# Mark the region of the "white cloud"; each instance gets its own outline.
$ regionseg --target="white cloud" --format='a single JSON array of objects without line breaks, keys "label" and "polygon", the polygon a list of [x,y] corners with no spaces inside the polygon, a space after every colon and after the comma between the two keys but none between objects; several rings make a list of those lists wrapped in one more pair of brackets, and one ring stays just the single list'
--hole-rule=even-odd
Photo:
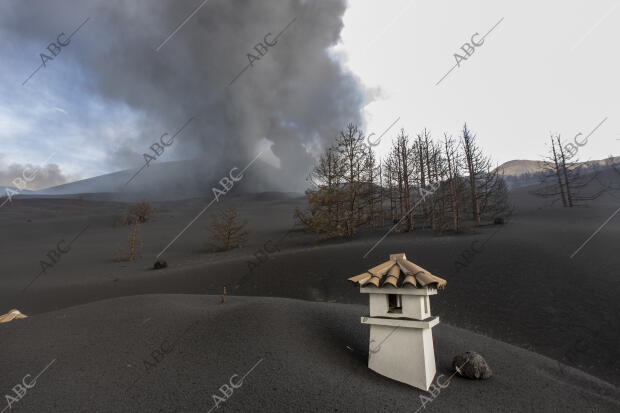
[{"label": "white cloud", "polygon": [[[513,159],[539,159],[550,130],[571,138],[580,132],[586,134],[606,116],[610,119],[592,137],[581,155],[585,159],[603,158],[620,148],[616,139],[620,130],[620,120],[612,116],[619,111],[617,74],[620,70],[620,58],[612,51],[620,34],[620,12],[610,13],[573,53],[571,48],[618,0],[609,0],[599,3],[557,0],[545,2],[530,1],[515,3],[485,1],[459,2],[424,2],[405,0],[357,0],[349,2],[341,43],[336,49],[347,66],[362,79],[364,85],[381,89],[381,96],[364,109],[367,131],[378,133],[400,115],[402,126],[412,135],[427,127],[435,137],[441,137],[444,130],[457,136],[466,120],[476,134],[486,151],[499,163]],[[455,64],[454,53],[477,32],[482,35],[503,17],[504,21],[486,38],[484,44],[436,87],[435,83]],[[377,148],[384,153],[396,131]]]}]

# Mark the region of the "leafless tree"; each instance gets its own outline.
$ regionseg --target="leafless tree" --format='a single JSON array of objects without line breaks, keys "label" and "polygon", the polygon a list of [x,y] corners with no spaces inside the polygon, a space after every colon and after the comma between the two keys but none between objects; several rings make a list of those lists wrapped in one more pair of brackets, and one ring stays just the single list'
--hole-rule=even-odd
[{"label": "leafless tree", "polygon": [[472,134],[465,123],[462,133],[463,154],[465,166],[468,174],[469,194],[469,199],[471,207],[472,218],[475,226],[480,226],[481,222],[481,218],[483,214],[496,214],[502,211],[508,211],[507,188],[498,168],[492,168],[491,160],[483,153],[476,140],[476,136]]},{"label": "leafless tree", "polygon": [[561,135],[550,136],[550,143],[549,154],[544,160],[543,172],[540,176],[541,186],[535,190],[534,194],[545,198],[560,199],[564,207],[572,207],[580,202],[594,200],[611,187],[605,185],[595,185],[596,181],[600,184],[599,172],[595,166],[589,168],[575,157],[573,153],[567,153],[567,147],[562,144]]},{"label": "leafless tree", "polygon": [[400,195],[401,211],[400,218],[405,217],[405,231],[412,231],[414,226],[413,213],[411,209],[411,194],[412,180],[415,166],[413,162],[414,151],[408,136],[402,128],[396,139],[393,149],[396,157],[398,158],[401,172],[399,185]]},{"label": "leafless tree", "polygon": [[308,211],[296,210],[295,217],[311,231],[320,234],[329,238],[343,236],[345,224],[343,217],[345,191],[343,187],[343,179],[345,171],[345,166],[338,151],[330,146],[322,155],[310,175],[311,188],[306,191],[310,207]]},{"label": "leafless tree", "polygon": [[460,232],[461,228],[461,216],[464,186],[461,178],[462,158],[458,151],[457,143],[452,136],[448,136],[448,134],[444,134],[444,155],[446,162],[446,167],[447,183],[446,181],[447,202],[449,206],[448,213],[451,223],[451,227],[454,232]]},{"label": "leafless tree", "polygon": [[383,164],[380,160],[378,172],[379,174],[379,180],[380,200],[379,204],[380,212],[381,226],[385,225],[384,203],[385,203],[384,195],[383,178]]},{"label": "leafless tree", "polygon": [[364,138],[363,134],[356,125],[349,124],[345,130],[341,131],[336,141],[336,147],[340,157],[344,163],[345,167],[343,179],[345,185],[347,204],[347,210],[345,214],[345,228],[347,236],[351,236],[356,233],[357,227],[362,224],[360,215],[361,215],[359,204],[362,191],[362,184],[360,181],[360,174],[366,162],[366,155]]},{"label": "leafless tree", "polygon": [[[371,147],[368,147],[365,164],[363,170],[364,179],[366,190],[364,197],[367,203],[367,222],[374,228],[376,224],[375,218],[376,214],[375,207],[378,201],[377,197],[376,184],[377,175],[380,175],[380,167],[377,166],[376,157],[373,152]],[[382,202],[382,199],[378,202]],[[380,209],[382,212],[382,207]]]}]

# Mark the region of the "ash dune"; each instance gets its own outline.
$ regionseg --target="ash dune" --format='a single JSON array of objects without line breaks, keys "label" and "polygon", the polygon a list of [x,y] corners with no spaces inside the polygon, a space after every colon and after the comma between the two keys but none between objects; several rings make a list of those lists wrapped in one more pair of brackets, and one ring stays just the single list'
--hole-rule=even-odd
[{"label": "ash dune", "polygon": [[[10,388],[27,372],[36,373],[52,360],[57,360],[37,381],[37,385],[18,405],[25,411],[207,411],[214,406],[213,394],[222,397],[218,389],[236,375],[232,382],[249,372],[242,383],[220,407],[233,411],[423,411],[420,396],[429,394],[380,376],[367,368],[368,331],[358,322],[368,306],[321,303],[276,298],[230,297],[222,305],[218,296],[178,295],[143,295],[101,301],[41,314],[3,326],[0,337],[4,349],[12,355],[10,364],[5,357],[0,362],[3,373],[0,382],[1,388]],[[585,411],[612,412],[620,410],[620,393],[614,386],[537,354],[444,323],[436,327],[434,335],[438,372],[444,385],[452,373],[451,362],[454,354],[472,348],[482,352],[494,370],[494,378],[484,382],[455,377],[426,408],[435,411]],[[150,355],[160,347],[168,352],[154,361]]]},{"label": "ash dune", "polygon": [[[292,211],[306,206],[306,198],[295,194],[273,192],[253,194],[231,191],[222,202],[238,205],[241,216],[249,221],[250,240],[243,248],[220,253],[210,252],[207,246],[207,225],[222,205],[215,204],[163,255],[170,265],[164,270],[152,271],[155,256],[213,199],[208,197],[154,203],[154,220],[141,226],[142,254],[135,262],[119,263],[113,260],[116,246],[127,239],[128,227],[116,227],[113,222],[129,207],[125,203],[53,198],[21,198],[5,206],[0,213],[0,224],[10,241],[0,251],[0,259],[4,266],[1,276],[0,302],[5,306],[3,313],[14,307],[29,315],[108,298],[153,293],[220,294],[226,286],[230,294],[284,297],[316,301],[368,304],[347,282],[347,278],[363,272],[395,251],[403,251],[415,262],[448,281],[448,289],[433,301],[433,311],[446,322],[533,350],[616,384],[620,384],[620,366],[616,344],[620,338],[617,317],[620,307],[615,297],[620,291],[613,275],[620,264],[620,257],[608,254],[606,246],[613,245],[620,232],[618,221],[611,221],[573,260],[568,257],[617,207],[618,200],[611,192],[584,207],[561,208],[531,194],[531,187],[511,190],[515,213],[504,226],[484,226],[473,232],[437,235],[427,231],[389,234],[365,260],[363,256],[384,234],[387,228],[364,232],[352,240],[317,243],[314,236],[297,229]],[[21,291],[40,271],[40,261],[61,239],[70,240],[88,224],[89,228],[55,267],[37,279],[25,294]],[[467,267],[459,270],[455,263],[474,241],[484,246]],[[277,246],[259,266],[257,256],[268,240]]]},{"label": "ash dune", "polygon": [[[607,252],[620,233],[620,224],[612,220],[573,260],[568,257],[618,206],[614,191],[582,207],[564,209],[532,195],[532,186],[510,191],[515,212],[505,225],[489,225],[457,235],[421,231],[389,234],[365,260],[361,257],[383,236],[387,228],[366,231],[351,240],[320,242],[294,225],[293,210],[307,206],[307,197],[294,193],[270,192],[247,193],[245,188],[235,188],[201,217],[164,255],[169,265],[165,270],[151,270],[156,254],[213,199],[209,196],[152,202],[155,213],[152,221],[141,225],[142,254],[135,262],[114,262],[114,247],[127,239],[127,227],[115,227],[114,220],[128,208],[128,203],[96,198],[107,194],[20,197],[0,210],[0,225],[9,240],[0,251],[3,314],[15,307],[30,317],[1,325],[0,340],[15,358],[1,360],[3,388],[53,359],[58,360],[36,387],[42,394],[24,399],[25,410],[39,411],[46,403],[58,411],[76,411],[88,404],[85,394],[92,394],[93,405],[106,412],[109,405],[118,410],[199,409],[212,407],[211,395],[233,374],[243,374],[261,358],[265,359],[247,379],[247,384],[228,401],[227,409],[247,410],[242,406],[279,406],[285,410],[374,408],[416,409],[421,406],[417,391],[372,373],[366,368],[368,333],[358,321],[368,311],[367,300],[346,279],[384,260],[393,251],[404,251],[411,260],[448,281],[447,289],[432,300],[431,309],[442,321],[434,336],[439,374],[450,374],[452,355],[471,349],[484,355],[498,376],[483,384],[457,379],[429,406],[440,411],[468,406],[470,411],[551,410],[615,411],[617,407],[620,367],[618,353],[620,303],[615,298],[620,291],[614,276],[620,258]],[[220,207],[235,203],[251,229],[250,243],[239,249],[215,254],[208,250],[206,226]],[[125,396],[125,388],[136,378],[137,366],[165,339],[174,337],[196,320],[196,329],[180,342],[178,348]],[[69,240],[88,224],[89,228],[53,268],[38,278],[24,294],[21,290],[39,273],[39,262],[61,239]],[[484,246],[467,267],[459,270],[454,262],[475,240]],[[278,248],[256,267],[257,254],[269,240]],[[224,305],[218,305],[224,286],[230,295]],[[615,171],[605,171],[605,180],[618,180]],[[77,374],[77,385],[68,385],[70,374]],[[381,393],[385,399],[366,396]]]}]

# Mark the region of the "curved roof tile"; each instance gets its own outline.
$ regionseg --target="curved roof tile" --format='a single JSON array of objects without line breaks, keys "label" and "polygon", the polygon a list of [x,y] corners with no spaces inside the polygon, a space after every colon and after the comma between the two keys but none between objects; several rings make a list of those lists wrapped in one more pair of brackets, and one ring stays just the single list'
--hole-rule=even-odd
[{"label": "curved roof tile", "polygon": [[433,274],[421,267],[407,260],[404,253],[390,255],[390,260],[383,263],[372,268],[365,273],[348,278],[348,280],[363,286],[373,286],[379,288],[388,285],[397,288],[402,288],[411,286],[417,288],[421,288],[434,285],[437,289],[442,289],[446,287],[447,281]]}]

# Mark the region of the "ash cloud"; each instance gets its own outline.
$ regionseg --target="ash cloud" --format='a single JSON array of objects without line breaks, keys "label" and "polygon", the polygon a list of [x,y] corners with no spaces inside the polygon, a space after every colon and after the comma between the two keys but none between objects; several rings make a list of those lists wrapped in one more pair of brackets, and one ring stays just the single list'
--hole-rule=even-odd
[{"label": "ash cloud", "polygon": [[[233,165],[241,168],[256,156],[256,143],[265,137],[273,142],[272,151],[280,159],[281,169],[257,168],[262,189],[279,190],[302,190],[313,161],[303,144],[320,141],[327,145],[348,122],[362,123],[360,111],[367,97],[357,78],[346,71],[327,50],[339,40],[346,0],[315,1],[295,0],[252,1],[248,0],[211,0],[201,9],[156,53],[155,48],[202,2],[198,1],[79,1],[55,1],[5,2],[0,18],[3,28],[31,41],[47,44],[61,31],[69,33],[87,17],[92,18],[75,36],[62,59],[69,59],[83,71],[88,92],[99,95],[111,101],[122,102],[147,115],[144,131],[161,130],[150,137],[134,137],[123,147],[112,150],[107,154],[110,164],[136,166],[126,154],[142,153],[165,132],[172,134],[192,116],[196,119],[176,140],[172,149],[175,159],[200,158],[210,171],[221,171],[223,176]],[[295,17],[294,22],[261,58],[253,47],[270,32],[272,40]],[[229,87],[229,82],[248,64],[248,52],[260,58]]]},{"label": "ash cloud", "polygon": [[69,181],[69,177],[62,173],[57,164],[49,164],[42,166],[27,164],[16,164],[4,165],[0,162],[0,186],[24,189],[33,191],[67,183]]}]

